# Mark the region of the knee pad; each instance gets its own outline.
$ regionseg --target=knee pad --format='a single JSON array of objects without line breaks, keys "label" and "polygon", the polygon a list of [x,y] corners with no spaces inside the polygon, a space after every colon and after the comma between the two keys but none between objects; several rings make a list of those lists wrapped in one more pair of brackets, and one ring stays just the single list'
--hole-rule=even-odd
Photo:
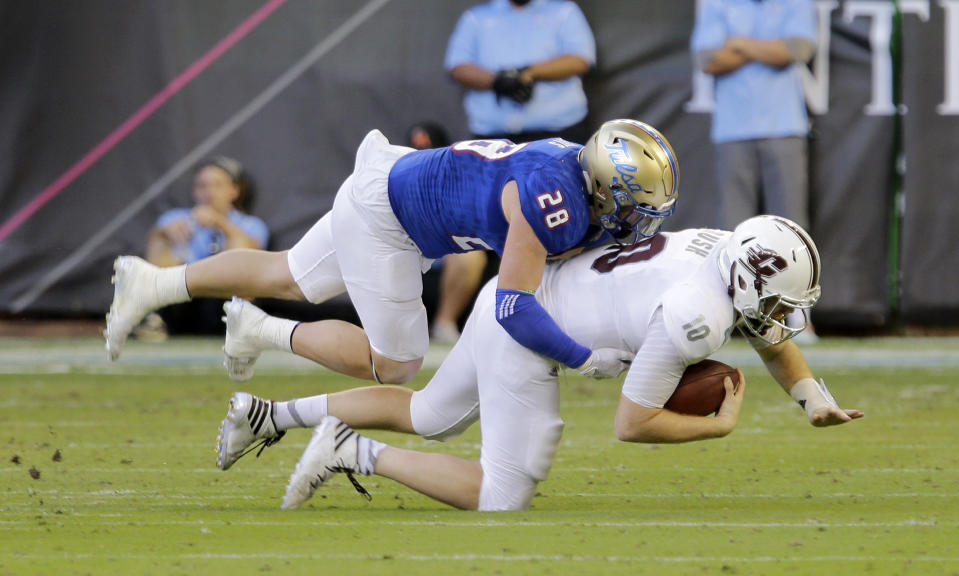
[{"label": "knee pad", "polygon": [[479,497],[478,511],[518,511],[528,509],[534,495],[538,481],[525,471],[517,468],[489,462],[485,459],[481,459],[483,474]]},{"label": "knee pad", "polygon": [[[547,478],[562,434],[563,422],[558,419],[546,420],[531,425],[531,433],[527,440],[526,451],[505,451],[485,450],[481,459],[483,478],[480,491],[479,511],[524,510],[528,508],[535,493],[537,484]],[[523,462],[512,462],[495,454],[523,454]]]}]

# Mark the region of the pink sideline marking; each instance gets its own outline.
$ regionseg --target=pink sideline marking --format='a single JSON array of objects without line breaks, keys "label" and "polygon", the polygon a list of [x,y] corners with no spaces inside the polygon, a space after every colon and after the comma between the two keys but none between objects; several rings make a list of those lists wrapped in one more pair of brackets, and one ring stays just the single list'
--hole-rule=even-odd
[{"label": "pink sideline marking", "polygon": [[13,232],[70,184],[87,170],[167,101],[249,33],[287,0],[269,0],[248,18],[178,76],[65,172],[17,212],[0,227],[0,242]]}]

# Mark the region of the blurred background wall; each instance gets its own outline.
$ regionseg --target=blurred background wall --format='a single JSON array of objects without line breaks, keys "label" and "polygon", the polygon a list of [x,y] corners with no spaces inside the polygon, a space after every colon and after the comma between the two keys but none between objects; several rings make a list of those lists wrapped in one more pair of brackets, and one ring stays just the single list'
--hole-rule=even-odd
[{"label": "blurred background wall", "polygon": [[[446,125],[455,139],[468,136],[459,89],[442,70],[447,40],[461,12],[477,2],[470,0],[226,0],[218,3],[189,0],[86,0],[79,2],[40,1],[0,3],[0,314],[19,316],[103,315],[112,297],[111,264],[116,254],[142,254],[147,230],[164,209],[189,204],[193,164],[204,156],[218,152],[242,159],[260,188],[252,212],[267,221],[272,231],[271,249],[287,249],[330,207],[338,186],[352,169],[354,151],[365,133],[374,127],[401,144],[411,123],[429,119]],[[959,119],[959,0],[841,1],[817,1],[821,22],[820,55],[808,69],[807,96],[813,119],[811,158],[812,231],[823,257],[823,297],[813,317],[818,328],[876,329],[904,322],[930,325],[959,323]],[[678,152],[682,172],[680,204],[666,229],[714,225],[712,145],[709,139],[711,79],[693,71],[689,45],[696,3],[671,0],[579,0],[597,39],[598,65],[585,79],[592,124],[616,117],[639,118],[661,128]]]}]

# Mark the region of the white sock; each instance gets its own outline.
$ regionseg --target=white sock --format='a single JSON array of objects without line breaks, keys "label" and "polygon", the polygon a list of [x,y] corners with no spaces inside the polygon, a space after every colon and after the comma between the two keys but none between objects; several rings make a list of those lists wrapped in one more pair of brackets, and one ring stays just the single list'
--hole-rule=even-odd
[{"label": "white sock", "polygon": [[301,322],[298,321],[286,319],[265,315],[259,330],[259,336],[262,341],[276,349],[292,353],[292,347],[291,342],[293,331]]},{"label": "white sock", "polygon": [[155,282],[156,297],[159,301],[160,307],[190,301],[191,297],[187,289],[185,277],[186,265],[180,265],[171,267],[158,267]]},{"label": "white sock", "polygon": [[384,443],[367,437],[360,434],[357,448],[358,456],[358,464],[359,472],[365,475],[370,475],[374,473],[375,469],[375,464],[379,454],[387,445]]},{"label": "white sock", "polygon": [[312,428],[319,425],[321,421],[328,413],[328,394],[323,394],[317,396],[295,399],[285,402],[274,402],[274,423],[278,431],[286,430],[294,428]]}]

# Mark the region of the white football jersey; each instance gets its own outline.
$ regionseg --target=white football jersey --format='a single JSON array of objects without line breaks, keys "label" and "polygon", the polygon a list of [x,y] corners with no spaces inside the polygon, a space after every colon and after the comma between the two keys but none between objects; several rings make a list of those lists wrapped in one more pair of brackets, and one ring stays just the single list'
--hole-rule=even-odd
[{"label": "white football jersey", "polygon": [[[733,306],[718,268],[718,255],[731,233],[706,229],[694,229],[662,234],[630,247],[610,246],[588,250],[568,260],[549,264],[535,296],[561,328],[579,343],[591,348],[612,347],[632,352],[635,357],[623,383],[622,394],[637,405],[660,409],[672,394],[686,366],[712,353],[723,344],[735,320]],[[484,482],[480,490],[480,509],[515,509],[519,501],[524,507],[535,492],[536,482],[546,478],[562,433],[557,362],[518,344],[496,320],[496,277],[480,291],[461,337],[428,384],[411,398],[410,411],[412,428],[423,436],[442,440],[455,436],[480,419],[483,442],[481,458]]]},{"label": "white football jersey", "polygon": [[[619,348],[637,355],[624,383],[624,395],[642,405],[659,408],[669,398],[686,366],[709,356],[723,345],[731,332],[735,318],[734,310],[718,268],[718,253],[729,238],[729,232],[709,229],[690,229],[676,232],[665,232],[632,246],[608,246],[587,251],[569,260],[547,266],[537,297],[560,327],[579,343],[593,349],[607,347]],[[658,338],[643,351],[651,324]]]}]

